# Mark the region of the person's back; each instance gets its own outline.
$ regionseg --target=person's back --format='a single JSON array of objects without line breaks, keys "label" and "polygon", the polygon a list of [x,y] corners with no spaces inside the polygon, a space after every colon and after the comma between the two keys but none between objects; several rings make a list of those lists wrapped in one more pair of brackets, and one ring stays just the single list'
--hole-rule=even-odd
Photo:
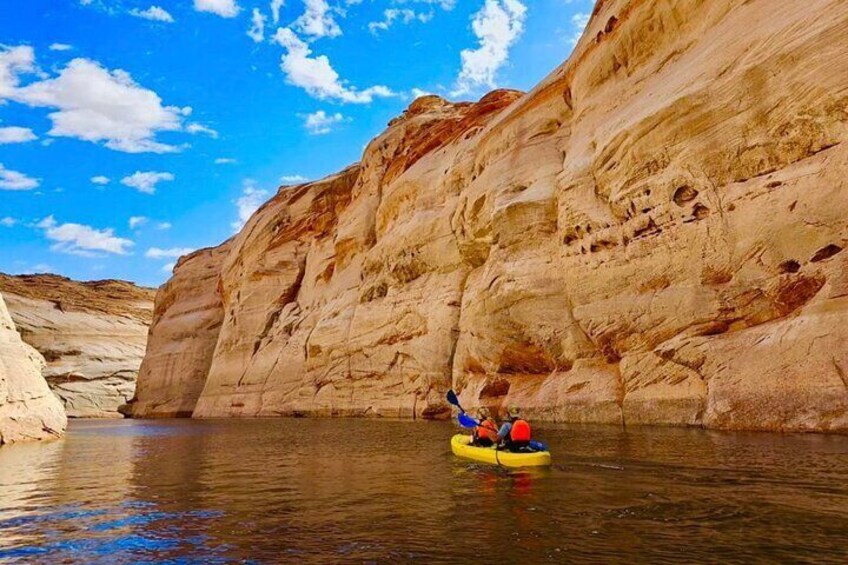
[{"label": "person's back", "polygon": [[529,447],[532,436],[531,428],[529,423],[521,417],[519,409],[515,407],[508,408],[508,419],[502,425],[498,433],[498,443],[511,451],[520,451]]},{"label": "person's back", "polygon": [[493,445],[498,440],[498,429],[494,420],[489,415],[487,408],[481,408],[478,412],[478,417],[479,425],[474,428],[472,435],[472,445],[487,447]]}]

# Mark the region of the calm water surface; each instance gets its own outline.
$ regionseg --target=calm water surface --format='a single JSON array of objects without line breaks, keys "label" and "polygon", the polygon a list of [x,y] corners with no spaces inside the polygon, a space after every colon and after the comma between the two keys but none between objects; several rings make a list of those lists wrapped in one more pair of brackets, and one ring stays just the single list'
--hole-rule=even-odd
[{"label": "calm water surface", "polygon": [[0,448],[0,563],[311,563],[406,562],[521,563],[552,562],[653,563],[705,562],[722,563],[848,563],[848,437],[804,435],[732,434],[696,430],[550,426],[538,431],[553,447],[553,469],[522,473],[454,459],[448,445],[454,428],[446,423],[339,420],[135,421],[74,421],[65,440]]}]

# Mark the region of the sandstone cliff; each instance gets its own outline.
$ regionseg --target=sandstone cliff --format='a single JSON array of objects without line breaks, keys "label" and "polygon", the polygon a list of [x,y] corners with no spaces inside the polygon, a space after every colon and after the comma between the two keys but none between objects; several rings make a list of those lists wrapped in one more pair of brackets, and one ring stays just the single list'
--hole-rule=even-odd
[{"label": "sandstone cliff", "polygon": [[4,294],[11,315],[25,342],[37,349],[47,361],[43,374],[54,393],[60,398],[70,417],[122,417],[117,408],[131,399],[134,393],[137,374],[144,354],[153,306],[154,290],[115,280],[79,282],[55,275],[38,275],[12,276],[0,275],[0,289]]},{"label": "sandstone cliff", "polygon": [[67,420],[61,404],[51,392],[41,375],[41,370],[45,363],[40,354],[22,341],[8,312],[2,295],[0,295],[0,445],[23,440],[44,439],[60,436],[66,428]]},{"label": "sandstone cliff", "polygon": [[528,94],[498,90],[475,104],[452,104],[433,96],[419,99],[366,148],[361,163],[320,182],[281,189],[230,243],[178,264],[174,279],[157,295],[157,313],[134,414],[143,416],[193,412],[194,417],[293,415],[447,416],[443,393],[453,385],[466,406],[520,404],[535,418],[561,421],[702,426],[721,429],[848,430],[848,231],[848,3],[841,0],[599,0],[585,34],[570,59]]}]

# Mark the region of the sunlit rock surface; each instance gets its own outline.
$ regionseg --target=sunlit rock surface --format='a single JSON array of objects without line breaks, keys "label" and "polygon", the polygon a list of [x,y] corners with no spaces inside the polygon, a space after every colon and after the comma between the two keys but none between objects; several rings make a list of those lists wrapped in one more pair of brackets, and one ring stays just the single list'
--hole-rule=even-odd
[{"label": "sunlit rock surface", "polygon": [[66,427],[67,419],[60,402],[51,392],[41,374],[41,370],[45,364],[43,357],[34,349],[22,341],[9,314],[2,296],[0,294],[0,445],[25,440],[38,440],[61,436]]},{"label": "sunlit rock surface", "polygon": [[417,100],[366,148],[361,163],[320,182],[281,189],[230,242],[214,251],[222,260],[197,267],[185,260],[159,295],[148,358],[158,369],[143,374],[137,402],[142,416],[192,412],[194,416],[351,415],[445,418],[444,392],[453,385],[466,407],[520,405],[533,418],[557,421],[708,426],[713,429],[848,430],[848,204],[848,3],[843,1],[777,2],[770,0],[609,0],[598,2],[586,32],[570,59],[530,92],[495,91],[475,104],[452,104],[432,95]]},{"label": "sunlit rock surface", "polygon": [[9,311],[25,342],[37,349],[47,361],[43,374],[54,393],[60,398],[69,417],[122,417],[117,408],[134,396],[137,374],[145,351],[148,329],[152,316],[154,290],[115,280],[80,282],[53,275],[0,276],[0,290],[4,293]]}]

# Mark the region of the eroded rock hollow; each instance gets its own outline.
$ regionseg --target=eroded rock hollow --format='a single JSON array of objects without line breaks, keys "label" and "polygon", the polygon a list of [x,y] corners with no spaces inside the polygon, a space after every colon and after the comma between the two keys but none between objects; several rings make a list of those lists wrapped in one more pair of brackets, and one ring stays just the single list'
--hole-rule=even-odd
[{"label": "eroded rock hollow", "polygon": [[138,416],[370,415],[435,418],[448,415],[443,393],[454,386],[466,406],[520,404],[532,418],[576,422],[689,425],[726,429],[848,430],[848,144],[848,3],[840,0],[608,0],[598,2],[588,28],[570,59],[530,92],[495,91],[476,103],[451,103],[434,96],[419,98],[367,147],[360,163],[322,181],[280,189],[227,244],[186,257],[157,296],[154,323],[132,412]]}]

